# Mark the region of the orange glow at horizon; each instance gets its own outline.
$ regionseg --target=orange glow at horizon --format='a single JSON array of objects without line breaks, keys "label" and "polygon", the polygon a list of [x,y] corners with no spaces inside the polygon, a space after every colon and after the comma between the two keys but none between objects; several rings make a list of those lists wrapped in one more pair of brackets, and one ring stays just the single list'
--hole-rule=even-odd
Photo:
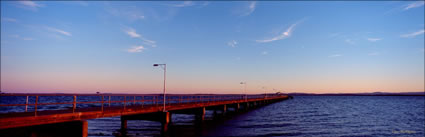
[{"label": "orange glow at horizon", "polygon": [[[87,74],[67,73],[45,74],[41,73],[39,74],[24,74],[17,76],[6,75],[2,81],[2,92],[18,92],[57,93],[92,93],[96,92],[111,93],[162,93],[162,77],[154,76],[148,76],[143,78],[126,75],[128,76],[108,75],[99,75]],[[384,92],[411,92],[424,91],[423,84],[424,80],[417,80],[413,82],[406,83],[401,80],[391,79],[356,79],[352,78],[342,79],[337,79],[329,78],[320,80],[316,79],[305,80],[301,78],[293,79],[278,79],[271,81],[252,80],[247,82],[246,94],[261,94],[265,92],[270,93],[278,92],[289,93],[297,92],[308,93],[354,93],[375,92],[379,91]],[[215,77],[208,79],[204,79],[189,77],[179,79],[175,76],[171,75],[167,80],[167,93],[173,94],[187,94],[191,93],[212,94],[244,94],[243,86],[235,79],[220,80],[220,78]]]}]

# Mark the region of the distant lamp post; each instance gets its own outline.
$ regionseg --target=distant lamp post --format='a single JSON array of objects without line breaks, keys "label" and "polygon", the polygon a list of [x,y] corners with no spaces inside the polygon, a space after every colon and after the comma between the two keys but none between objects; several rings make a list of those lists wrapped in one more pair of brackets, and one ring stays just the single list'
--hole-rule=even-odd
[{"label": "distant lamp post", "polygon": [[245,101],[247,101],[247,97],[246,88],[246,82],[241,82],[239,83],[244,85],[244,91],[245,97]]},{"label": "distant lamp post", "polygon": [[273,89],[276,94],[276,95],[280,95],[281,94],[281,90]]},{"label": "distant lamp post", "polygon": [[166,102],[166,64],[153,64],[154,67],[159,67],[159,66],[163,68],[164,72],[164,76],[163,89],[163,112],[167,111],[166,110],[165,108]]}]

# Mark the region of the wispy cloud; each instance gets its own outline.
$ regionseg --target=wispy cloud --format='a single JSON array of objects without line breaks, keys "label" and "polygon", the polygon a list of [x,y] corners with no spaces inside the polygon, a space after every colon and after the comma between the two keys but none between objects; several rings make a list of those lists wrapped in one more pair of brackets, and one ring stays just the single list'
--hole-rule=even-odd
[{"label": "wispy cloud", "polygon": [[156,47],[157,45],[156,46],[156,41],[149,40],[142,37],[142,39],[143,43],[151,46],[152,47]]},{"label": "wispy cloud", "polygon": [[294,29],[297,24],[296,22],[295,24],[293,24],[284,32],[279,35],[272,38],[260,40],[255,40],[258,42],[263,43],[270,42],[283,39],[288,38],[290,36],[291,36],[292,33]]},{"label": "wispy cloud", "polygon": [[374,42],[382,40],[381,38],[367,38],[368,41]]},{"label": "wispy cloud", "polygon": [[340,54],[335,54],[327,56],[332,58],[336,57],[339,57],[343,55]]},{"label": "wispy cloud", "polygon": [[211,3],[208,1],[194,1],[196,2],[190,1],[179,1],[178,3],[168,4],[166,4],[167,6],[180,8],[187,7],[195,6],[199,7],[203,7],[208,5]]},{"label": "wispy cloud", "polygon": [[82,6],[89,6],[88,2],[84,1],[75,1],[76,3]]},{"label": "wispy cloud", "polygon": [[403,10],[408,10],[413,8],[417,8],[423,6],[424,6],[425,2],[425,1],[416,1],[418,2],[414,2],[404,6]]},{"label": "wispy cloud", "polygon": [[27,41],[32,40],[36,40],[33,38],[27,37],[23,37],[19,35],[10,35],[10,37],[11,37],[23,40]]},{"label": "wispy cloud", "polygon": [[390,10],[384,13],[386,14],[390,14],[400,12],[407,11],[412,9],[417,8],[424,6],[424,1],[422,0],[418,1],[413,1],[407,4],[401,5],[396,6],[398,7],[393,8]]},{"label": "wispy cloud", "polygon": [[177,4],[173,4],[170,6],[177,7],[185,7],[192,6],[195,4],[191,1],[184,1],[184,2]]},{"label": "wispy cloud", "polygon": [[124,30],[130,37],[135,38],[139,38],[142,36],[136,32],[133,28],[129,28],[126,30]]},{"label": "wispy cloud", "polygon": [[353,40],[349,39],[345,39],[345,42],[351,45],[354,45],[355,43]]},{"label": "wispy cloud", "polygon": [[10,37],[17,38],[21,37],[20,36],[15,34],[16,35],[10,35]]},{"label": "wispy cloud", "polygon": [[44,5],[39,4],[33,1],[25,0],[21,1],[18,1],[18,4],[22,5],[20,7],[35,11],[39,10],[37,9],[44,6]]},{"label": "wispy cloud", "polygon": [[132,38],[136,38],[141,39],[143,43],[152,47],[156,47],[156,41],[150,40],[145,38],[141,35],[137,33],[135,29],[131,28],[128,28],[123,31]]},{"label": "wispy cloud", "polygon": [[205,1],[200,5],[202,6],[206,6],[210,4],[210,1]]},{"label": "wispy cloud", "polygon": [[27,38],[23,38],[23,40],[30,41],[28,40],[33,40],[35,39],[31,38],[25,37]]},{"label": "wispy cloud", "polygon": [[109,14],[116,17],[123,18],[131,22],[140,20],[144,20],[145,18],[145,16],[142,11],[138,8],[131,6],[123,8],[121,8],[107,7],[106,10]]},{"label": "wispy cloud", "polygon": [[231,42],[230,40],[227,44],[227,45],[233,47],[237,47],[235,46],[239,43],[237,41],[233,40]]},{"label": "wispy cloud", "polygon": [[377,56],[381,54],[378,52],[373,52],[368,54],[370,56]]},{"label": "wispy cloud", "polygon": [[261,52],[262,55],[267,55],[269,53],[266,51]]},{"label": "wispy cloud", "polygon": [[132,53],[143,52],[143,50],[145,50],[144,46],[134,46],[130,48],[127,50],[127,52]]},{"label": "wispy cloud", "polygon": [[0,20],[8,22],[17,22],[19,21],[13,18],[3,18]]},{"label": "wispy cloud", "polygon": [[59,29],[50,27],[46,27],[46,29],[52,32],[58,33],[64,35],[68,36],[72,36],[73,35],[69,32]]},{"label": "wispy cloud", "polygon": [[424,34],[425,30],[425,29],[423,29],[412,33],[400,35],[400,37],[407,38],[414,37],[418,35]]},{"label": "wispy cloud", "polygon": [[308,18],[305,18],[289,26],[289,28],[285,29],[287,30],[283,32],[279,35],[271,38],[260,40],[256,40],[256,42],[263,43],[270,42],[283,39],[287,38],[291,36],[296,26],[301,23],[305,21]]},{"label": "wispy cloud", "polygon": [[241,15],[242,16],[247,16],[251,14],[255,11],[257,3],[256,1],[251,1],[246,9]]},{"label": "wispy cloud", "polygon": [[329,35],[330,38],[339,37],[341,36],[341,33],[333,33]]}]

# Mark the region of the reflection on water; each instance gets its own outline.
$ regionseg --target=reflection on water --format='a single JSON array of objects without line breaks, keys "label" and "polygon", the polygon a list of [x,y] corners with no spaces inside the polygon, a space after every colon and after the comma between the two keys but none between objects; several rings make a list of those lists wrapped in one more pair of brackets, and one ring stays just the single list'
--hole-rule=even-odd
[{"label": "reflection on water", "polygon": [[[169,131],[166,136],[235,136],[244,137],[289,136],[413,136],[424,137],[424,108],[425,97],[421,96],[297,96],[293,99],[272,104],[245,112],[222,117],[214,117],[212,111],[207,111],[206,121],[202,123],[196,122],[193,115],[176,114],[172,115],[173,119]],[[119,117],[112,118],[106,118],[89,120],[89,136],[93,137],[98,136],[126,136],[119,133],[120,121]],[[127,136],[137,137],[142,136],[161,136],[161,127],[159,122],[146,121],[142,120],[128,120],[128,127]]]}]

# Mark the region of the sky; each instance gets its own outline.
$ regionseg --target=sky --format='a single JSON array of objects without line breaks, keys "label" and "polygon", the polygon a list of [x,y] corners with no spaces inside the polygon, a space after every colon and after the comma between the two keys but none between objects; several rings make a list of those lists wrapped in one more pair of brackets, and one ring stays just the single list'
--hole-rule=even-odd
[{"label": "sky", "polygon": [[166,91],[171,94],[210,93],[255,94],[280,92],[329,93],[388,92],[405,92],[424,91],[424,1],[337,1],[333,2],[293,1],[220,1],[216,2],[204,1],[163,1],[159,2],[143,1],[121,2],[114,1],[1,1],[1,91],[11,93],[161,93],[163,86],[163,68],[153,67],[154,63],[167,63],[166,77]]}]

